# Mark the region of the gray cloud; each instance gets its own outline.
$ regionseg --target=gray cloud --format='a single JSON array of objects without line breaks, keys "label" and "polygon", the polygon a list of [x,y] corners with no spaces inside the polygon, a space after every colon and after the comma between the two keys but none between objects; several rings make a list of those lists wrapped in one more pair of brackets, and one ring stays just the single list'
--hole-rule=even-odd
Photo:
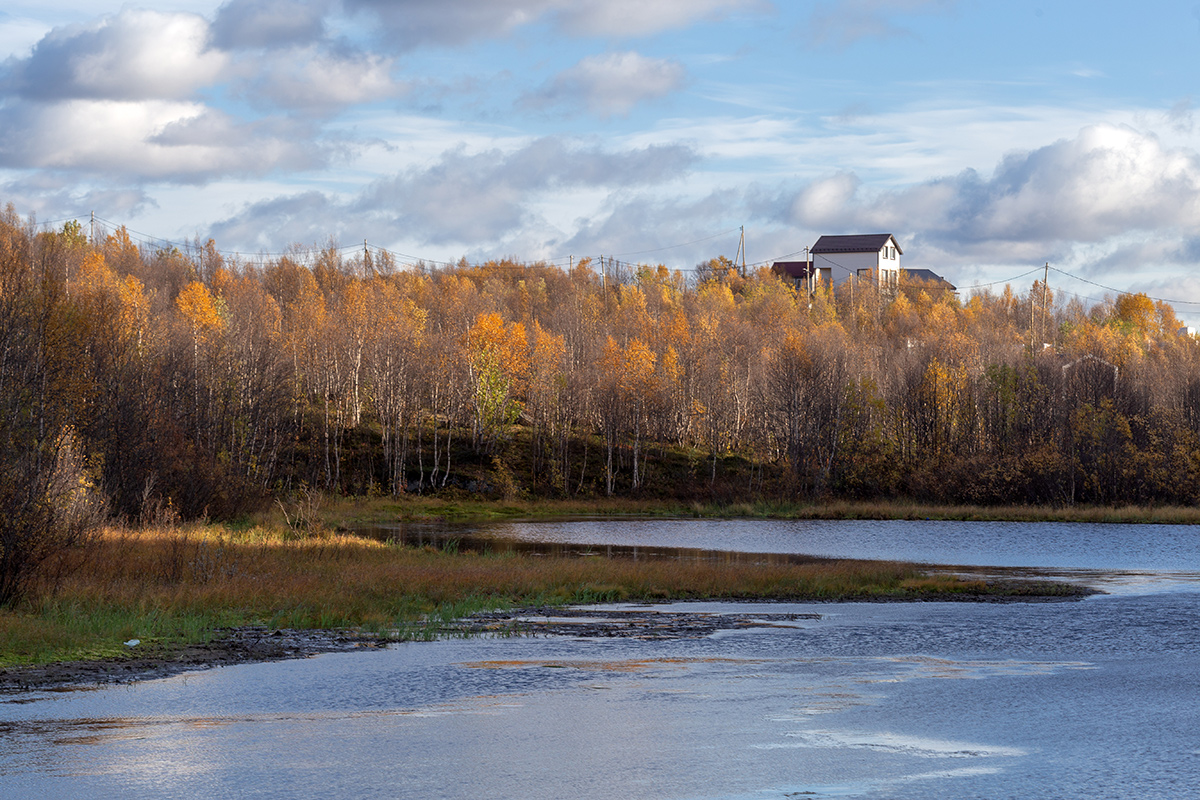
[{"label": "gray cloud", "polygon": [[697,160],[695,152],[683,146],[656,146],[616,153],[593,148],[572,148],[559,138],[543,138],[507,156],[495,150],[470,156],[461,150],[445,153],[439,163],[427,169],[413,170],[373,185],[357,203],[358,210],[375,212],[390,220],[389,227],[396,233],[433,243],[462,242],[471,244],[496,240],[518,227],[530,216],[528,201],[539,192],[581,186],[610,187],[657,184],[679,177]]},{"label": "gray cloud", "polygon": [[507,35],[516,29],[546,19],[570,35],[622,38],[649,35],[674,28],[684,27],[700,19],[715,19],[740,10],[763,12],[772,8],[765,0],[603,0],[343,0],[351,12],[367,12],[376,16],[387,28],[390,43],[403,50],[423,45],[460,45],[474,40]]},{"label": "gray cloud", "polygon": [[90,212],[101,210],[107,215],[126,216],[139,214],[156,204],[143,189],[134,187],[118,188],[98,188],[81,186],[74,180],[44,172],[0,185],[0,191],[8,202],[39,215],[48,213],[57,218],[70,217],[86,217]]},{"label": "gray cloud", "polygon": [[214,224],[208,234],[226,248],[231,246],[246,251],[279,251],[292,244],[310,245],[322,243],[330,237],[338,237],[341,232],[339,225],[343,210],[321,192],[310,191],[291,196],[275,198],[248,205],[235,216]]},{"label": "gray cloud", "polygon": [[686,71],[683,66],[674,61],[644,57],[634,52],[620,52],[585,58],[572,67],[559,74],[552,82],[538,91],[524,97],[521,102],[523,107],[543,108],[553,105],[582,105],[591,113],[602,118],[627,115],[638,103],[664,96],[680,89],[686,80]]},{"label": "gray cloud", "polygon": [[327,235],[333,219],[354,219],[361,229],[371,229],[373,237],[409,239],[432,245],[461,244],[472,247],[496,244],[530,226],[546,228],[533,208],[546,192],[581,187],[594,187],[615,190],[625,187],[660,184],[681,176],[698,160],[694,151],[682,146],[657,146],[617,152],[573,145],[556,138],[543,138],[511,153],[491,151],[470,155],[460,148],[447,152],[431,167],[410,170],[376,183],[348,202],[337,202],[315,192],[251,204],[238,215],[213,226],[213,233],[232,240],[237,246],[280,247],[293,241],[310,241],[319,225]]},{"label": "gray cloud", "polygon": [[888,38],[913,36],[912,31],[893,21],[895,16],[921,12],[946,10],[956,5],[956,0],[836,0],[835,2],[819,4],[813,13],[805,36],[816,43],[844,47],[864,38]]},{"label": "gray cloud", "polygon": [[212,26],[213,39],[216,45],[224,49],[271,48],[283,48],[307,45],[323,39],[325,34],[325,18],[334,5],[333,0],[231,0],[219,8]]},{"label": "gray cloud", "polygon": [[1194,111],[1192,98],[1190,96],[1176,102],[1166,114],[1166,120],[1175,132],[1181,134],[1190,134],[1194,128]]},{"label": "gray cloud", "polygon": [[315,46],[276,50],[262,56],[241,61],[234,69],[238,76],[235,92],[258,106],[274,107],[314,114],[328,114],[352,105],[394,98],[408,91],[408,85],[394,80],[391,75],[395,64],[392,59],[347,48],[328,48]]},{"label": "gray cloud", "polygon": [[429,44],[459,45],[478,39],[506,35],[516,28],[531,23],[559,4],[560,0],[344,0],[346,8],[353,12],[368,12],[377,17],[387,29],[389,41],[401,50]]},{"label": "gray cloud", "polygon": [[562,28],[572,35],[622,37],[649,35],[672,29],[685,27],[700,19],[716,20],[737,12],[770,13],[773,5],[765,0],[656,0],[649,2],[642,0],[575,0],[564,4],[557,12],[558,21]]},{"label": "gray cloud", "polygon": [[[714,227],[724,223],[730,211],[731,193],[721,191],[697,200],[665,199],[640,196],[617,198],[605,215],[592,219],[579,219],[577,231],[563,246],[573,252],[621,254],[626,260],[653,263],[666,259],[691,264],[710,257],[731,242],[736,246],[736,233],[731,234],[729,242],[711,241]],[[665,244],[696,243],[663,250]]]}]

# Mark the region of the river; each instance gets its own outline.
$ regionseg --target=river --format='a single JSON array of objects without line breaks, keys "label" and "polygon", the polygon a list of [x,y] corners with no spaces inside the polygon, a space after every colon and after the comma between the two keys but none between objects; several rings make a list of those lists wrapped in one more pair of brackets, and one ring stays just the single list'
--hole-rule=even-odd
[{"label": "river", "polygon": [[[0,697],[0,798],[122,796],[445,798],[766,798],[803,797],[954,798],[1197,797],[1200,779],[1200,529],[1178,526],[1073,526],[991,523],[819,523],[659,521],[508,524],[474,533],[595,546],[659,546],[855,557],[903,558],[948,565],[1044,569],[1105,588],[1110,594],[1064,603],[770,604],[688,603],[654,607],[654,611],[760,616],[766,625],[683,639],[524,637],[407,643],[379,651],[216,669],[131,685]],[[598,618],[623,609],[600,607]]]}]

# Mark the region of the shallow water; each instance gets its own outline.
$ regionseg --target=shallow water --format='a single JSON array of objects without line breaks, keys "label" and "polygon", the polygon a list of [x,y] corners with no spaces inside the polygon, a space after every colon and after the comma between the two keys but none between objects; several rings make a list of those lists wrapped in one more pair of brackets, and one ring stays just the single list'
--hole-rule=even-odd
[{"label": "shallow water", "polygon": [[677,604],[658,611],[819,614],[763,627],[683,640],[532,638],[478,639],[404,644],[378,652],[327,655],[301,661],[232,667],[99,690],[0,697],[0,798],[121,796],[554,798],[1011,797],[1195,797],[1200,773],[1200,587],[1168,568],[1173,587],[1059,603],[963,604]]},{"label": "shallow water", "polygon": [[1035,569],[1047,576],[1079,581],[1113,592],[1173,591],[1200,588],[1200,526],[1064,523],[868,520],[834,521],[756,520],[624,520],[494,524],[479,529],[480,533],[503,540],[661,548],[698,548],[768,554],[797,554],[833,558],[901,560],[936,565],[969,565],[1015,569]]},{"label": "shallow water", "polygon": [[665,546],[720,549],[750,553],[801,553],[822,557],[888,559],[933,563],[1023,567],[1060,567],[1117,570],[1200,569],[1200,526],[1176,525],[878,520],[636,520],[497,523],[482,529],[493,536],[548,542],[589,542],[597,544]]}]

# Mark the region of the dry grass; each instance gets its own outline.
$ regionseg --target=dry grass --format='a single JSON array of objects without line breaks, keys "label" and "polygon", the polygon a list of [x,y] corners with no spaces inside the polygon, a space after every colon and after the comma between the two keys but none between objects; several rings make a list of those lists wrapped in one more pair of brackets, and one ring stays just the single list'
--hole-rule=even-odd
[{"label": "dry grass", "polygon": [[54,586],[44,586],[39,600],[19,610],[0,613],[0,665],[121,655],[125,639],[141,639],[142,650],[204,640],[224,627],[259,623],[274,628],[351,628],[419,636],[443,621],[475,610],[526,604],[557,604],[640,599],[709,598],[836,599],[882,597],[905,599],[991,591],[986,585],[924,574],[916,566],[881,562],[842,561],[811,564],[749,564],[530,557],[406,548],[357,537],[321,532],[299,539],[289,530],[255,527],[241,533],[221,526],[194,526],[182,528],[106,531],[89,551],[75,553]]}]

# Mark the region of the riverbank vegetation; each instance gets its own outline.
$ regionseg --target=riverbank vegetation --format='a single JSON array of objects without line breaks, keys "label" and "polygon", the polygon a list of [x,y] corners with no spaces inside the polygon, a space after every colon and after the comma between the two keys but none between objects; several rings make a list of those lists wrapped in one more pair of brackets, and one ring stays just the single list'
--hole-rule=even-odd
[{"label": "riverbank vegetation", "polygon": [[[481,609],[631,600],[707,599],[914,599],[1070,594],[1071,587],[1048,584],[996,585],[926,572],[913,564],[815,560],[810,564],[679,561],[640,561],[583,557],[528,557],[507,553],[460,552],[455,548],[411,548],[316,528],[300,534],[288,527],[192,525],[136,530],[107,528],[88,546],[67,551],[42,576],[43,586],[15,609],[0,610],[0,667],[68,660],[90,660],[169,652],[184,645],[221,636],[222,629],[258,624],[274,629],[354,629],[387,638],[429,637],[457,618]],[[123,644],[136,638],[136,649]]]},{"label": "riverbank vegetation", "polygon": [[336,526],[357,526],[374,523],[435,521],[444,522],[473,522],[581,518],[726,518],[816,520],[929,520],[1098,523],[1107,524],[1200,524],[1200,506],[1119,505],[1115,506],[969,505],[930,504],[901,499],[865,501],[842,500],[806,501],[761,500],[734,502],[714,502],[621,498],[552,499],[525,497],[501,499],[475,496],[460,492],[397,499],[383,498],[347,498],[318,500],[322,516]]}]

